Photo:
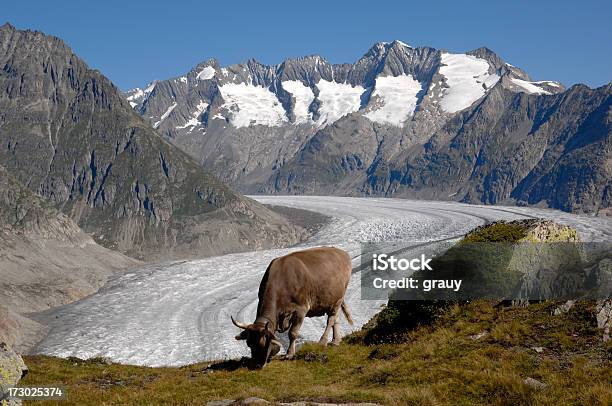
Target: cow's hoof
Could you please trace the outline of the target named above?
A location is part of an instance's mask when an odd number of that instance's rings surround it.
[[[293,354],[287,354],[283,356],[280,358],[283,360],[290,360],[294,359],[295,355]]]
[[[318,343],[320,346],[327,347],[328,343],[329,342],[325,341],[320,340]]]
[[[338,346],[340,345],[340,341],[337,342],[333,341],[330,343],[332,346]]]

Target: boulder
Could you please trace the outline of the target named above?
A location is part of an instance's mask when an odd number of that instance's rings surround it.
[[[610,336],[612,329],[612,299],[608,299],[606,300],[601,300],[597,302],[596,311],[597,323],[599,328],[603,330],[603,341],[610,341]]]
[[[20,379],[27,375],[28,369],[20,355],[15,352],[5,343],[0,343],[0,399],[2,399],[2,406],[9,405],[21,405],[21,400],[13,398],[8,398],[8,389],[17,385]]]

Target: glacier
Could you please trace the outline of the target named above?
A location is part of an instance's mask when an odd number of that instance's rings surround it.
[[[231,324],[230,315],[246,322],[253,322],[256,312],[258,286],[268,264],[274,258],[298,249],[312,246],[329,245],[341,247],[350,253],[355,269],[345,296],[356,325],[350,327],[341,319],[343,334],[358,329],[380,310],[385,301],[361,299],[359,264],[361,242],[408,241],[421,251],[425,246],[435,251],[438,241],[452,241],[477,226],[493,220],[542,217],[575,227],[584,241],[609,241],[612,234],[612,220],[571,214],[553,210],[519,207],[469,205],[452,202],[414,201],[401,199],[310,196],[250,196],[262,203],[286,206],[314,211],[330,216],[331,220],[307,242],[296,247],[230,254],[216,257],[149,265],[116,275],[96,294],[77,302],[31,316],[49,326],[49,332],[33,352],[62,357],[75,356],[81,358],[106,357],[118,363],[152,366],[177,366],[204,361],[234,358],[249,355],[247,346],[233,338],[239,331]],[[324,328],[325,318],[307,318],[301,330],[301,341],[318,340]],[[286,343],[286,335],[281,335],[281,340]]]

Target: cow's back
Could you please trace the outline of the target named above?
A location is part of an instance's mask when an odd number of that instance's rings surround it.
[[[260,296],[266,288],[274,289],[282,301],[289,303],[308,304],[311,310],[311,316],[316,316],[342,301],[350,278],[352,267],[350,257],[345,251],[331,247],[318,247],[292,253],[272,261],[264,277],[260,291]]]

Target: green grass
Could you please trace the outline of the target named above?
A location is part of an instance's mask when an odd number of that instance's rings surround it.
[[[396,329],[389,343],[366,344],[367,329],[348,337],[339,347],[322,348],[314,344],[304,345],[295,361],[274,360],[262,370],[249,370],[236,361],[213,365],[205,363],[179,368],[152,368],[107,364],[101,360],[86,361],[39,356],[25,357],[31,373],[22,381],[22,385],[61,384],[67,387],[68,399],[66,404],[201,404],[214,399],[239,399],[255,396],[274,401],[291,401],[300,400],[420,405],[497,405],[568,404],[612,405],[612,345],[602,342],[593,314],[593,303],[581,302],[565,315],[551,316],[555,303],[540,303],[525,308],[497,307],[481,301],[445,308],[431,324]],[[548,384],[545,389],[535,389],[522,382],[527,376]],[[538,353],[530,347],[545,346],[544,353]],[[477,341],[471,337],[482,332],[488,333]]]

